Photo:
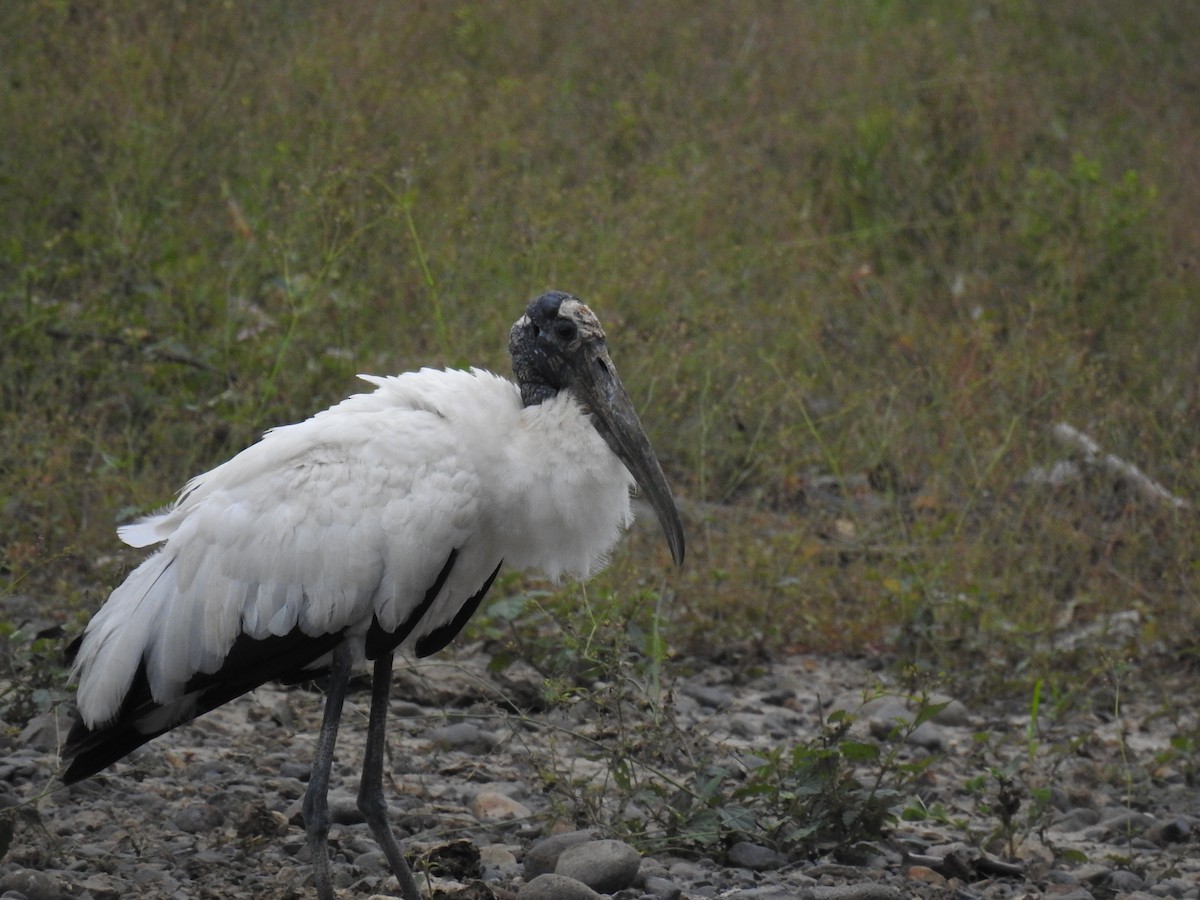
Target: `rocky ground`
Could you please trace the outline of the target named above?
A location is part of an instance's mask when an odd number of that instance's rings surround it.
[[[931,721],[894,731],[914,710],[884,671],[863,661],[809,657],[784,658],[745,678],[712,664],[670,682],[657,704],[637,703],[604,684],[591,684],[578,700],[535,715],[514,713],[508,702],[541,690],[533,674],[488,675],[483,654],[466,647],[453,657],[398,671],[392,709],[389,794],[395,823],[431,877],[432,896],[470,898],[707,898],[865,900],[884,898],[1200,898],[1200,794],[1184,734],[1195,736],[1194,691],[1181,684],[1173,701],[1126,694],[1051,719],[1048,699],[1031,733],[1028,705],[947,703]],[[311,896],[310,869],[299,812],[323,698],[314,690],[265,688],[145,747],[105,774],[66,789],[54,782],[66,713],[44,715],[0,749],[0,804],[17,808],[14,839],[0,866],[2,898],[295,898]],[[749,772],[758,752],[810,741],[835,709],[851,710],[857,721],[842,740],[878,745],[895,765],[928,764],[895,804],[909,813],[847,856],[786,857],[764,840],[728,840],[704,854],[653,841],[640,852],[594,823],[654,821],[629,782],[662,777],[699,785],[686,760],[725,760]],[[347,705],[331,797],[336,821],[331,838],[335,877],[343,897],[395,896],[396,887],[353,804],[367,711],[362,692]],[[880,761],[862,762],[861,779],[870,784]],[[618,767],[604,747],[618,747],[631,765]],[[639,769],[638,752],[657,766],[653,773]],[[586,696],[616,698],[599,705]]]

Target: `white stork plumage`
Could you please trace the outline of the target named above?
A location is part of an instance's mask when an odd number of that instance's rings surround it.
[[[329,673],[328,699],[303,808],[319,898],[334,896],[325,844],[330,824],[326,796],[340,713],[351,672],[363,659],[374,661],[372,696],[359,805],[409,900],[419,900],[417,887],[386,819],[382,782],[386,714],[394,651],[403,648],[422,658],[446,646],[472,615],[502,565],[584,578],[601,566],[622,529],[631,522],[630,491],[636,481],[654,508],[677,565],[685,556],[682,526],[670,489],[608,353],[604,333],[593,312],[576,297],[553,291],[535,299],[510,331],[510,349],[516,384],[485,371],[424,370],[392,377],[364,377],[376,390],[353,396],[301,423],[268,431],[261,441],[188,483],[173,506],[118,530],[123,541],[136,547],[162,545],[117,588],[71,647],[79,717],[64,748],[66,784],[88,777],[155,737],[271,680],[298,681]]]

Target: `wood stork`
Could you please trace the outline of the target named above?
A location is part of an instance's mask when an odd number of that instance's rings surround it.
[[[475,611],[502,565],[582,578],[602,566],[621,529],[632,521],[630,491],[636,481],[657,514],[676,564],[684,559],[684,533],[671,491],[609,355],[603,330],[593,312],[575,296],[553,291],[535,299],[511,329],[509,347],[516,384],[485,371],[423,370],[391,377],[363,376],[376,390],[349,398],[305,421],[273,430],[227,462],[189,481],[171,507],[118,530],[131,546],[163,545],[115,590],[71,648],[79,717],[65,742],[66,784],[86,778],[162,734],[270,680],[298,681],[329,673],[329,689],[303,811],[319,898],[334,897],[326,845],[330,823],[327,792],[339,720],[352,668],[363,660],[373,660],[372,696],[358,804],[409,900],[418,900],[418,889],[388,823],[382,785],[386,715],[394,651],[405,649],[422,658],[446,646]]]

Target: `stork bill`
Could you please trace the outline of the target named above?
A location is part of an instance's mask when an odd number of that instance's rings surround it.
[[[171,507],[119,529],[122,540],[135,547],[159,546],[112,594],[71,647],[78,716],[64,749],[66,784],[95,774],[154,738],[271,680],[298,681],[329,674],[328,697],[303,810],[320,900],[334,896],[325,845],[330,825],[327,792],[340,715],[351,672],[366,659],[373,663],[372,700],[358,804],[399,881],[405,900],[421,896],[387,820],[382,785],[386,717],[394,652],[424,657],[445,647],[470,619],[502,566],[584,578],[602,566],[621,531],[632,522],[631,489],[638,485],[656,514],[676,565],[685,557],[683,528],[670,488],[611,358],[598,318],[576,297],[554,291],[536,298],[512,327],[509,344],[515,383],[481,370],[424,370],[391,377],[361,376],[375,387],[294,425],[277,428],[227,462],[189,481]]]

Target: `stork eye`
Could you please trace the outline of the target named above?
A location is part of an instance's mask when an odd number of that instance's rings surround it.
[[[563,319],[555,321],[554,330],[557,337],[562,340],[568,342],[574,340],[577,334],[577,327],[573,322]]]

